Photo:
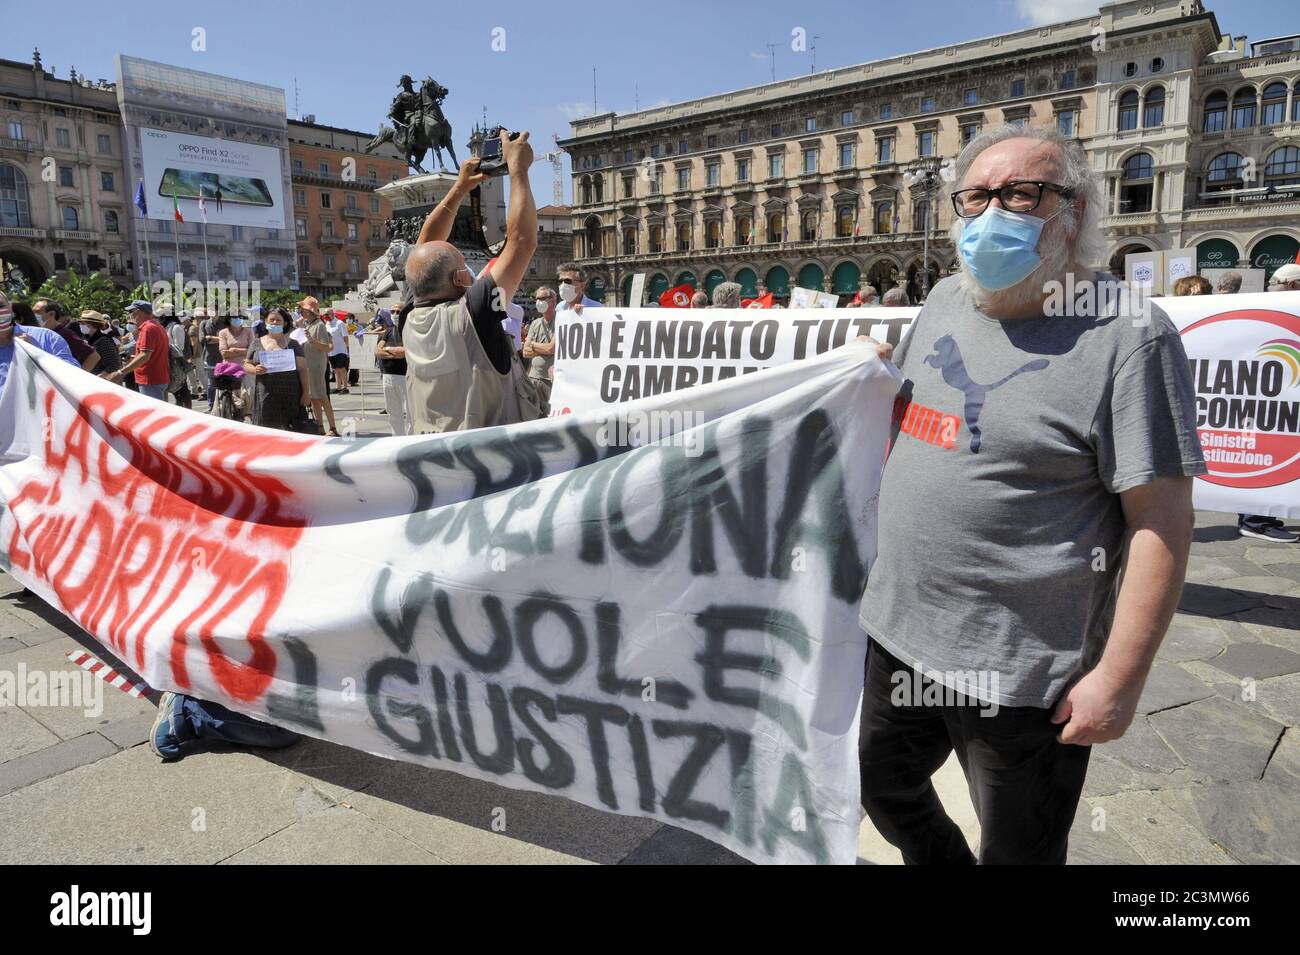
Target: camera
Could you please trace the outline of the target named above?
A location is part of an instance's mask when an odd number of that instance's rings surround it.
[[[489,176],[506,175],[508,171],[502,152],[502,146],[501,139],[502,127],[498,126],[484,139],[480,159],[479,173]],[[507,138],[514,141],[518,136],[518,132],[511,132]]]

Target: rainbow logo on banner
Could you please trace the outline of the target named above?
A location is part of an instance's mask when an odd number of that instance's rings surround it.
[[[1265,343],[1258,349],[1257,355],[1262,358],[1273,358],[1279,360],[1290,369],[1290,387],[1295,387],[1300,381],[1300,340],[1276,339]]]

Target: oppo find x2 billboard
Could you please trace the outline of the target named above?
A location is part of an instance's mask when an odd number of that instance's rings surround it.
[[[173,198],[185,222],[202,222],[199,199],[203,198],[208,223],[284,229],[286,218],[282,180],[281,149],[231,140],[194,136],[150,128],[140,128],[139,137],[148,218],[171,220],[174,216]]]

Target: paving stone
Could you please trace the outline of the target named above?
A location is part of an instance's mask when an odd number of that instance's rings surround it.
[[[148,748],[138,746],[0,797],[0,860],[6,863],[117,864],[217,863],[322,808],[321,798],[293,774],[267,763],[249,751],[196,752],[177,762],[163,763]]]
[[[1186,583],[1178,607],[1180,611],[1211,617],[1225,616],[1261,606],[1263,602],[1261,595],[1247,593],[1226,589],[1218,584],[1214,586],[1194,583]]]
[[[1300,731],[1289,727],[1276,749],[1265,772],[1265,780],[1300,788]],[[1294,819],[1294,812],[1288,817]]]
[[[0,610],[0,637],[12,637],[47,625],[42,621],[34,622],[14,612],[8,608]]]
[[[1228,639],[1224,632],[1218,627],[1215,620],[1186,613],[1176,613],[1157,653],[1157,659],[1172,662],[1207,659],[1216,656],[1227,645]]]
[[[627,865],[679,865],[684,864],[707,865],[749,865],[748,861],[723,847],[702,837],[670,825],[664,825],[630,853],[621,863]]]
[[[1232,864],[1233,860],[1182,815],[1163,802],[1153,792],[1129,792],[1110,796],[1089,798],[1091,804],[1102,809],[1105,829],[1120,836],[1146,864]]]
[[[1257,643],[1262,642],[1262,638],[1256,629],[1251,628],[1234,619],[1216,618],[1213,622],[1223,633],[1229,643]]]
[[[1082,792],[1085,797],[1113,795],[1117,793],[1159,789],[1167,787],[1191,785],[1205,780],[1204,774],[1184,766],[1165,772],[1140,770],[1102,751],[1101,747],[1095,747],[1089,762],[1088,772]],[[1104,746],[1113,746],[1115,743],[1108,743]]]
[[[391,762],[387,772],[365,790],[351,795],[345,803],[448,862],[485,864],[589,861],[607,863],[619,862],[663,824],[655,820],[607,814],[558,797],[511,789],[451,773],[410,764]],[[493,823],[503,818],[505,829],[494,832]]]
[[[52,626],[44,625],[18,634],[15,638],[18,642],[28,647],[35,646],[69,637],[67,630]]]
[[[1263,565],[1265,570],[1273,574],[1295,581],[1300,582],[1300,561],[1295,562],[1275,563],[1270,563]]]
[[[1250,709],[1247,704],[1229,702],[1217,696],[1150,716],[1149,721],[1176,754],[1189,766],[1199,770],[1211,779],[1225,781],[1259,780],[1284,727]]]
[[[1261,707],[1269,717],[1287,727],[1295,727],[1300,725],[1300,674],[1290,674],[1259,680],[1255,686],[1256,703]]]
[[[1219,557],[1212,559],[1222,566],[1232,570],[1234,578],[1247,578],[1265,576],[1270,576],[1260,565],[1244,557]]]
[[[0,763],[0,797],[51,777],[66,773],[70,770],[105,758],[118,752],[118,748],[97,733],[89,733],[81,737],[56,743]]]
[[[151,712],[108,723],[98,728],[98,732],[117,746],[124,749],[146,742],[155,715]]]
[[[1186,765],[1149,722],[1156,717],[1138,716],[1121,738],[1093,747],[1093,757],[1103,754],[1118,761],[1132,770],[1145,773],[1170,773]]]
[[[71,739],[131,717],[148,714],[152,719],[155,707],[148,699],[132,697],[92,676],[69,661],[65,653],[82,649],[81,645],[70,637],[61,635],[58,639],[0,657],[0,670],[16,671],[19,663],[25,664],[27,672],[43,671],[46,680],[66,679],[74,690],[78,705],[50,705],[25,707],[41,723],[64,739]],[[104,657],[109,655],[97,647],[94,652]]]
[[[1260,566],[1266,566],[1271,563],[1286,562],[1300,560],[1300,544],[1294,543],[1267,543],[1251,538],[1245,540],[1247,544],[1247,550],[1243,557]],[[1296,531],[1294,525],[1290,530]]]
[[[1193,702],[1211,696],[1214,691],[1200,680],[1176,664],[1157,662],[1151,669],[1138,705],[1138,713],[1148,714]]]
[[[292,864],[296,865],[349,864],[380,865],[422,865],[443,863],[437,856],[417,846],[358,812],[339,806],[334,806],[309,816],[234,854],[222,863],[238,865]]]
[[[1082,799],[1070,831],[1067,864],[1072,865],[1139,865],[1144,863],[1143,859],[1113,828],[1105,827],[1098,830],[1098,822],[1106,817],[1098,815],[1089,799]]]
[[[1285,578],[1260,572],[1256,567],[1257,574],[1253,576],[1236,577],[1217,582],[1216,586],[1243,592],[1256,593],[1265,596],[1290,596],[1300,592],[1300,584]]]
[[[7,596],[14,594],[21,593],[24,589],[23,585],[6,573],[0,572],[0,596]]]
[[[0,656],[13,652],[22,648],[27,645],[12,637],[0,638]]]
[[[1261,633],[1257,628],[1265,628],[1291,632],[1300,631],[1300,612],[1289,612],[1285,609],[1263,606],[1232,614],[1231,619]]]
[[[1209,584],[1241,575],[1241,571],[1227,565],[1226,561],[1233,558],[1217,558],[1195,555],[1189,557],[1185,580],[1196,583]]]
[[[1300,828],[1295,825],[1296,790],[1293,785],[1265,780],[1228,785],[1218,784],[1160,793],[1160,798],[1239,862],[1246,864],[1300,865]]]
[[[1227,647],[1223,653],[1213,659],[1212,664],[1216,668],[1239,678],[1262,679],[1291,673],[1300,672],[1300,655],[1289,650],[1266,643],[1252,644],[1234,644]]]
[[[31,715],[14,705],[0,705],[0,763],[19,757],[58,743],[61,739]]]

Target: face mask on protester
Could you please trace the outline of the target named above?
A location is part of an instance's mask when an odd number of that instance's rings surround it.
[[[570,303],[577,298],[577,292],[575,287],[569,282],[562,282],[559,287],[559,294],[563,302]]]
[[[963,227],[959,247],[964,263],[977,283],[988,291],[999,291],[1012,287],[1025,279],[1039,266],[1041,259],[1036,249],[1045,224],[1063,211],[1064,207],[1047,217],[1041,218],[1025,213],[1015,213],[990,205],[978,218],[968,221]]]
[[[535,307],[539,315],[542,315],[546,313],[548,308],[548,301],[539,299],[535,301]]]
[[[79,323],[79,329],[83,335],[91,335],[97,330],[95,325],[84,323]]]
[[[245,323],[243,319],[237,318],[232,318],[230,321],[231,326],[237,329],[239,329],[243,327]]]
[[[281,323],[273,323],[267,322],[267,328],[268,332],[273,335],[278,335],[283,333],[284,329],[284,325]]]

